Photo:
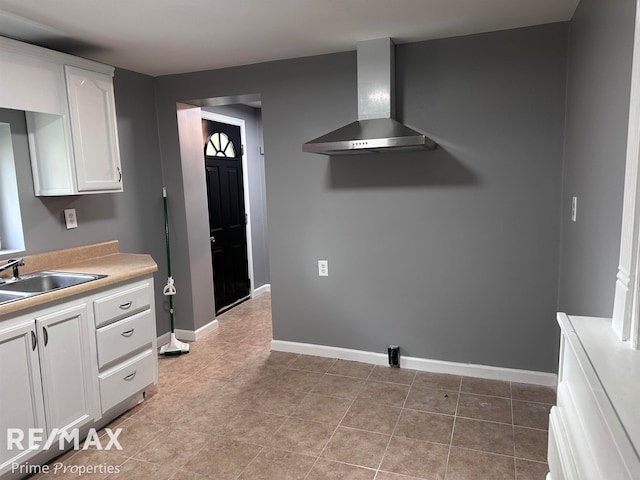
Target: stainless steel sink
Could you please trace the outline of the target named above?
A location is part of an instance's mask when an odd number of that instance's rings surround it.
[[[63,272],[44,271],[37,273],[26,275],[16,280],[10,280],[3,284],[0,284],[0,304],[10,302],[16,300],[65,288],[96,280],[105,277],[105,275],[84,274]]]
[[[29,294],[20,292],[15,292],[7,291],[9,292],[1,291],[0,292],[0,304],[1,304],[24,298],[28,296],[29,296]]]

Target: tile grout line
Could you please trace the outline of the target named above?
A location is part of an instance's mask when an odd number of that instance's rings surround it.
[[[355,397],[351,402],[343,415],[337,424],[334,430],[324,446],[320,452],[317,456],[311,467],[303,479],[307,479],[313,469],[331,441],[351,407],[355,401]],[[327,371],[330,370],[337,361],[335,358],[334,361],[331,365]],[[322,376],[326,375],[326,373]]]
[[[235,478],[237,480],[242,476],[242,475],[249,467],[267,447],[265,446],[261,446],[261,448],[258,452],[247,465]]]
[[[488,420],[480,418],[473,417],[462,415],[456,415],[457,418],[479,422],[483,422],[488,423],[495,424],[499,425],[512,426],[512,423],[503,422],[492,420]],[[443,414],[441,415],[445,415],[447,414]],[[525,428],[529,428],[531,427],[527,427]],[[433,412],[436,413],[438,412]]]
[[[408,398],[416,378],[417,372],[418,371],[414,371],[414,374],[408,390],[402,405],[400,408],[400,412],[397,419],[386,446],[375,473],[374,480],[377,478],[391,442],[398,425],[402,416],[402,412],[404,409]]]
[[[462,387],[463,375],[460,378],[460,383],[458,391],[458,395],[457,399],[456,406],[454,413],[454,418],[450,440],[450,441],[445,467],[444,478],[446,479],[452,447],[455,428],[456,420],[458,416],[458,409],[462,392]]]

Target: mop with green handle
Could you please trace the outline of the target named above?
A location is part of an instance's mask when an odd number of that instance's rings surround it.
[[[163,187],[163,198],[165,229],[165,238],[167,259],[168,271],[168,279],[167,283],[163,289],[163,295],[168,296],[169,300],[170,326],[170,342],[160,348],[160,355],[173,356],[189,353],[189,344],[178,341],[175,335],[173,297],[176,293],[176,290],[171,272],[171,258],[170,253],[169,230],[166,187]]]

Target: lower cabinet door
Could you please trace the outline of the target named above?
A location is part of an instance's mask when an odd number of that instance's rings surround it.
[[[28,440],[30,429],[45,429],[44,411],[34,319],[25,319],[15,322],[0,323],[0,477],[11,470],[13,464],[26,460],[35,452],[28,449]],[[9,445],[9,438],[17,440]]]
[[[47,425],[49,433],[55,428],[68,430],[79,427],[97,417],[97,389],[93,383],[90,365],[96,361],[91,356],[89,349],[87,307],[86,302],[36,318],[40,356]]]

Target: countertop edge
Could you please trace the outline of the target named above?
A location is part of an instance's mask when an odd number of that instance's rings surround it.
[[[0,320],[7,315],[14,315],[32,308],[63,300],[76,295],[92,292],[102,288],[112,286],[130,280],[150,275],[158,270],[157,265],[150,255],[140,254],[115,253],[109,255],[60,266],[52,270],[68,272],[107,275],[103,278],[81,284],[7,303],[0,305]]]

